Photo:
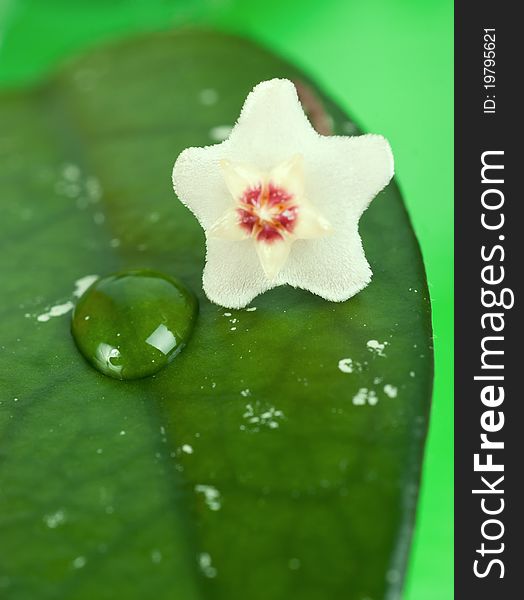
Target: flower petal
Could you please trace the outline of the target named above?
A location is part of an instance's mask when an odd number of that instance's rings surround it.
[[[298,240],[293,244],[290,256],[279,277],[279,281],[307,290],[328,300],[338,302],[347,300],[361,290],[370,282],[372,273],[363,251],[361,240],[356,227],[345,230],[335,229],[332,234],[321,239],[309,240]]]
[[[197,218],[204,229],[209,228],[221,218],[227,210],[231,209],[233,205],[233,200],[224,180],[220,167],[220,161],[227,152],[227,141],[217,145],[205,147],[193,147],[185,149],[178,157],[175,163],[172,176],[174,189],[180,201],[190,209]]]
[[[275,285],[267,279],[263,271],[253,243],[247,241],[233,242],[215,239],[208,236],[206,240],[207,247],[206,264],[203,276],[203,289],[210,301],[225,307],[237,309],[245,307],[258,295],[270,289]]]
[[[355,223],[372,200],[390,181],[394,173],[394,164],[391,149],[387,140],[379,135],[369,134],[355,137],[346,137],[336,136],[319,138],[319,142],[304,152],[305,158],[306,187],[309,200],[332,224],[342,228]]]
[[[230,136],[231,145],[228,149],[229,153],[223,157],[235,161],[256,165],[261,171],[268,171],[302,151],[303,145],[309,145],[320,137],[308,121],[298,97],[296,89],[291,81],[284,79],[273,79],[258,84],[247,97],[238,120]]]
[[[287,240],[281,239],[283,240],[277,240],[267,243],[262,241],[256,243],[256,248],[259,260],[263,270],[269,281],[274,281],[278,273],[279,273],[286,262],[290,253],[291,244]]]
[[[269,181],[276,186],[281,187],[292,194],[297,199],[304,197],[304,181],[303,156],[300,154],[295,154],[290,158],[279,164],[272,169],[269,174]]]
[[[239,216],[236,209],[230,209],[217,221],[208,229],[208,235],[211,237],[224,240],[235,241],[245,240],[249,237],[249,233],[239,225]]]
[[[264,181],[264,176],[262,172],[244,163],[237,163],[224,159],[219,162],[226,185],[230,192],[233,199],[237,201],[241,199],[246,189],[254,189],[262,185]]]
[[[293,235],[298,239],[315,239],[330,234],[333,229],[332,225],[321,215],[307,203],[304,202],[300,204],[298,215],[297,223],[293,231]]]

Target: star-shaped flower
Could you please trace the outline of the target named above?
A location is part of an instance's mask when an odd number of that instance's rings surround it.
[[[228,139],[214,146],[187,148],[178,156],[173,171],[173,184],[179,199],[195,214],[206,234],[207,255],[203,278],[204,291],[211,301],[229,308],[243,308],[258,295],[276,286],[286,284],[308,290],[330,301],[345,301],[365,287],[371,279],[371,270],[365,257],[358,229],[359,218],[376,194],[387,185],[393,175],[393,159],[389,143],[380,135],[364,135],[355,137],[323,136],[315,131],[305,115],[292,82],[281,78],[259,83],[249,95]]]

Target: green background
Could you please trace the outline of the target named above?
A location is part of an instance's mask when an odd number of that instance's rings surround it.
[[[307,0],[283,2],[279,0],[229,1],[213,0],[0,0],[0,86],[11,87],[36,81],[67,56],[101,41],[137,32],[190,24],[203,24],[249,36],[272,48],[305,70],[368,131],[384,134],[390,140],[395,154],[397,176],[422,247],[432,297],[436,363],[434,402],[424,469],[422,494],[406,591],[405,600],[445,600],[453,598],[453,501],[452,472],[453,450],[453,201],[453,3],[449,0]]]

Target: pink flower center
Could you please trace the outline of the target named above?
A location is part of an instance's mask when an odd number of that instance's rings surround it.
[[[246,188],[240,200],[240,206],[237,210],[239,217],[239,225],[258,241],[269,243],[283,239],[286,233],[292,233],[296,225],[298,214],[298,206],[293,204],[293,196],[283,188],[270,183],[264,185],[260,184],[254,188]]]

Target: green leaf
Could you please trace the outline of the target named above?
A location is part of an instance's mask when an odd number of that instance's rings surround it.
[[[175,599],[179,600],[392,599],[400,592],[413,522],[432,382],[430,307],[421,256],[397,187],[392,183],[372,204],[360,223],[364,246],[374,272],[373,283],[347,303],[333,304],[301,291],[280,287],[256,299],[253,311],[227,311],[206,301],[200,288],[205,246],[200,226],[173,195],[170,179],[172,164],[184,146],[212,144],[219,128],[234,123],[247,92],[260,80],[282,75],[304,83],[304,76],[282,60],[240,39],[205,32],[152,35],[98,50],[71,64],[39,89],[0,95],[0,195],[2,204],[0,269],[2,274],[0,448],[0,594],[10,600]],[[189,345],[171,364],[152,378],[122,382],[99,374],[78,353],[70,333],[70,313],[54,317],[74,303],[75,282],[83,277],[139,268],[158,270],[185,282],[199,297],[200,313]],[[330,123],[339,134],[356,131],[351,119],[313,87],[304,94],[313,121]],[[368,341],[387,342],[382,352]]]

